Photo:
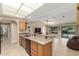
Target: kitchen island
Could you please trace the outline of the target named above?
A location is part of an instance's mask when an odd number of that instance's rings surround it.
[[[52,56],[52,38],[49,38],[49,36],[46,40],[46,37],[36,36],[32,36],[28,37],[21,35],[19,41],[20,46],[22,46],[26,51],[29,55],[34,56]]]

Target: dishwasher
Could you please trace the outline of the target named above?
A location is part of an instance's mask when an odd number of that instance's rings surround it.
[[[26,45],[25,49],[28,54],[31,55],[31,41],[29,39],[25,38],[26,43],[25,47]]]

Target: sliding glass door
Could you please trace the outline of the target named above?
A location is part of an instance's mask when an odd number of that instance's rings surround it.
[[[76,31],[76,26],[75,25],[72,25],[68,26],[64,26],[60,27],[62,28],[61,32],[62,30],[62,37],[69,38],[73,37],[74,35],[75,37]]]

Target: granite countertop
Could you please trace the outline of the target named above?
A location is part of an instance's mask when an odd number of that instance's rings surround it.
[[[31,40],[40,44],[44,45],[50,42],[52,42],[52,38],[45,39],[44,37],[36,37],[33,36],[29,37],[23,37],[30,40]]]
[[[35,36],[31,36],[29,37],[24,37],[25,39],[29,39],[30,40],[38,43],[42,45],[44,45],[50,42],[52,42],[53,38],[54,37],[50,38],[47,38],[47,39],[44,37],[37,36],[33,37]]]

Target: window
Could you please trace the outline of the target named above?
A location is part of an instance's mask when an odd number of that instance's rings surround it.
[[[70,38],[74,36],[75,36],[76,32],[76,25],[72,25],[68,26],[62,26],[62,37]]]

